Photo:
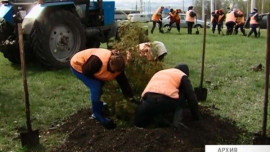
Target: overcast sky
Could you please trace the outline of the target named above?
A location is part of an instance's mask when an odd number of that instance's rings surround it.
[[[173,8],[178,8],[183,9],[183,5],[184,6],[184,10],[187,10],[187,7],[192,4],[192,0],[143,0],[143,10],[146,12],[153,12],[157,7],[162,6],[168,7],[169,6]],[[117,10],[130,9],[134,10],[136,9],[136,5],[137,3],[137,8],[139,11],[140,4],[140,0],[114,0],[115,2],[115,6]],[[104,0],[107,1],[111,1],[109,0]]]

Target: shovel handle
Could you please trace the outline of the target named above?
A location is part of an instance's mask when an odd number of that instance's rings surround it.
[[[203,45],[202,56],[201,71],[201,78],[200,83],[200,87],[201,89],[203,85],[204,71],[204,67],[205,53],[205,49],[206,35],[206,23],[207,15],[205,15],[204,22],[204,26],[203,41]]]
[[[24,49],[23,36],[22,23],[18,23],[18,27],[19,41],[20,56],[21,66],[21,70],[23,78],[24,94],[25,107],[26,119],[27,128],[30,133],[32,130],[31,122],[30,117],[30,110],[29,97],[27,81],[26,76],[25,60],[24,57]]]

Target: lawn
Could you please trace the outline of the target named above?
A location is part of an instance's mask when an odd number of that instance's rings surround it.
[[[224,36],[211,33],[210,29],[207,28],[204,81],[204,87],[208,89],[208,99],[204,102],[200,102],[200,106],[209,106],[213,108],[214,113],[222,118],[232,120],[239,128],[243,128],[251,133],[259,132],[262,126],[262,117],[263,111],[265,74],[266,34],[266,30],[261,30],[261,38],[255,38],[254,35],[248,38],[241,35]],[[46,70],[36,63],[31,63],[27,65],[27,77],[31,107],[31,116],[34,129],[38,129],[42,132],[41,141],[43,150],[54,146],[64,141],[64,134],[50,134],[46,129],[59,124],[61,120],[81,109],[90,107],[89,96],[88,89],[78,80],[74,77],[68,68],[60,70],[52,71]],[[19,131],[25,125],[23,81],[19,65],[13,65],[0,53],[0,119],[2,123],[0,125],[0,152],[15,151],[23,151],[20,144]],[[179,35],[174,27],[170,33],[159,34],[156,28],[153,34],[148,35],[151,40],[162,41],[168,49],[168,53],[164,61],[166,68],[172,67],[179,63],[188,63],[190,70],[190,78],[194,88],[200,85],[200,73],[203,36],[202,28],[199,35],[193,34],[188,36],[186,28],[182,28]],[[263,64],[263,70],[255,71],[252,68],[260,64]],[[247,142],[244,139],[242,144],[252,144]],[[269,134],[270,127],[269,122],[267,128]],[[250,134],[249,136],[243,138],[251,138]],[[195,33],[195,28],[192,32]]]

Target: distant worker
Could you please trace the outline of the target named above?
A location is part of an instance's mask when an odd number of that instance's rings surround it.
[[[199,120],[198,107],[198,102],[194,91],[191,83],[188,77],[189,71],[187,64],[180,64],[173,68],[166,69],[158,72],[154,74],[154,75],[148,83],[145,89],[142,94],[141,99],[141,103],[138,108],[136,113],[135,120],[135,126],[140,127],[147,127],[151,122],[154,118],[160,115],[165,115],[171,112],[174,112],[173,127],[179,127],[182,125],[184,109],[187,103],[191,112],[193,120]]]
[[[92,117],[99,122],[106,128],[113,129],[115,125],[112,120],[103,116],[102,111],[104,102],[100,100],[102,93],[102,87],[105,82],[111,80],[116,79],[123,93],[128,100],[132,102],[136,102],[133,97],[132,91],[124,72],[125,65],[125,61],[123,57],[119,55],[117,51],[111,51],[106,49],[98,48],[94,48],[92,49],[88,49],[81,51],[77,53],[72,57],[70,62],[71,66],[71,70],[75,76],[83,82],[90,90],[90,98],[92,105]]]
[[[188,28],[188,34],[192,34],[192,29],[195,21],[195,17],[198,15],[193,11],[193,6],[190,6],[189,5],[188,10],[186,13],[186,23],[188,27],[187,30]]]
[[[170,19],[169,27],[167,32],[170,32],[171,29],[173,24],[174,24],[175,22],[178,33],[180,33],[180,17],[179,13],[183,12],[180,10],[182,9],[175,9],[177,10],[170,9],[169,17]]]
[[[237,35],[238,33],[238,29],[240,28],[241,33],[242,31],[243,36],[247,36],[246,35],[244,27],[245,23],[244,16],[243,12],[239,9],[237,9],[236,12],[237,16],[236,17],[236,24],[234,30],[234,34]]]
[[[223,9],[218,9],[220,10],[214,10],[216,11],[212,12],[211,23],[212,21],[212,32],[214,35],[216,27],[216,25],[218,29],[218,33],[219,35],[222,29],[223,23],[223,22],[225,18],[224,14],[222,10]]]
[[[164,7],[162,6],[156,10],[152,16],[153,28],[152,26],[151,33],[153,34],[155,28],[157,23],[158,23],[159,27],[159,31],[160,33],[164,33],[162,29],[162,14]]]
[[[218,23],[218,10],[215,10],[215,11],[211,13],[211,17],[212,27],[212,32],[214,35],[216,27]]]
[[[225,19],[225,17],[224,13],[222,9],[219,9],[218,12],[218,34],[220,34],[220,31],[221,33],[223,27],[223,23]]]
[[[256,28],[259,27],[259,19],[260,21],[257,8],[255,8],[254,7],[253,12],[250,13],[248,19],[247,18],[245,26],[247,26],[248,22],[249,24],[251,29],[249,33],[248,32],[248,37],[250,37],[252,35],[253,31],[256,38],[258,35]]]
[[[226,18],[225,23],[227,28],[226,33],[226,35],[232,35],[234,27],[236,23],[236,15],[235,11],[231,11],[226,14]]]

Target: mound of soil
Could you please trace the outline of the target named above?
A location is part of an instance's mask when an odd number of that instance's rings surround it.
[[[200,107],[201,117],[200,121],[185,121],[185,126],[177,129],[168,127],[166,128],[155,128],[143,129],[134,127],[126,128],[118,128],[111,130],[107,130],[94,120],[90,118],[91,114],[90,109],[82,109],[75,114],[67,118],[62,125],[53,131],[68,133],[68,136],[64,144],[54,148],[53,152],[76,152],[74,151],[83,152],[124,152],[128,151],[133,152],[182,152],[204,152],[204,146],[210,144],[239,144],[239,138],[245,131],[236,127],[234,122],[225,119],[221,119],[217,116],[213,116],[211,113],[211,108],[204,107]]]

